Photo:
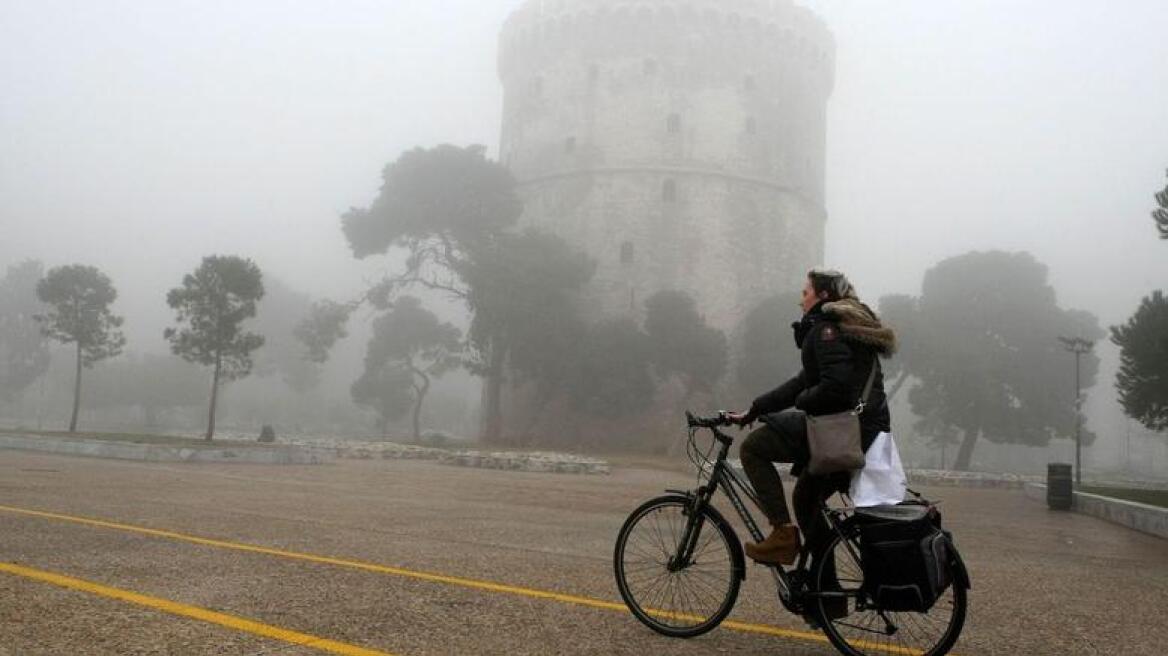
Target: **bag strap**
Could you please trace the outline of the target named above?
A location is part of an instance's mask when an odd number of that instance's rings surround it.
[[[877,356],[873,356],[870,372],[856,409],[857,414],[862,413],[865,407],[873,385],[876,371],[879,363]]]

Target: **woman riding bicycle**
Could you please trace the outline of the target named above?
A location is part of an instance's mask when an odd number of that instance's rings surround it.
[[[733,526],[712,504],[715,494],[722,492],[754,541],[744,551],[755,560],[769,564],[781,605],[823,631],[830,643],[846,656],[883,656],[890,653],[944,656],[955,645],[966,619],[970,579],[949,531],[941,529],[941,517],[934,504],[915,492],[913,501],[902,505],[903,479],[877,494],[855,494],[857,503],[836,507],[825,503],[832,493],[849,488],[849,472],[812,477],[806,470],[838,471],[828,458],[832,437],[847,439],[846,468],[857,464],[855,424],[864,452],[875,449],[870,464],[898,461],[888,430],[890,422],[878,357],[891,354],[895,346],[894,335],[857,296],[845,277],[835,271],[809,271],[802,302],[804,316],[795,325],[796,344],[801,348],[803,370],[789,381],[757,399],[746,413],[724,413],[706,417],[685,413],[689,437],[687,452],[699,472],[696,490],[675,490],[646,501],[630,513],[616,538],[613,569],[620,594],[637,619],[659,633],[675,637],[693,637],[714,629],[731,613],[746,571],[741,541]],[[761,417],[764,426],[750,433],[740,446],[741,461],[754,490],[726,463],[734,439],[718,429],[729,424],[746,425]],[[791,521],[774,461],[793,463],[795,515],[806,534],[806,548],[799,553],[799,530]],[[813,415],[818,423],[846,424],[839,430],[817,430],[813,460],[805,421]],[[765,537],[743,498],[762,509],[774,529]],[[707,450],[694,440],[699,429],[714,438]],[[830,419],[849,411],[860,415]]]
[[[854,289],[842,272],[823,270],[809,270],[801,301],[804,317],[792,325],[796,344],[801,350],[802,370],[788,381],[755,399],[747,413],[731,413],[728,418],[743,427],[761,418],[763,425],[751,432],[741,446],[740,455],[743,468],[751,482],[773,529],[761,543],[747,543],[745,553],[757,562],[792,564],[800,549],[800,529],[792,524],[775,462],[792,463],[791,474],[798,477],[793,492],[795,514],[811,554],[818,555],[831,534],[819,510],[820,504],[835,492],[848,489],[849,473],[814,476],[802,471],[809,458],[805,416],[840,413],[856,407],[872,367],[879,367],[877,356],[889,357],[895,349],[895,333],[882,324],[874,312],[859,300]],[[883,376],[878,368],[860,419],[862,448],[866,451],[880,432],[890,431],[890,416],[883,387]]]

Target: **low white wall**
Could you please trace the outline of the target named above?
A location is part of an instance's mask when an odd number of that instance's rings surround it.
[[[227,462],[261,464],[321,464],[332,460],[332,455],[320,450],[294,447],[269,447],[249,446],[244,448],[225,446],[200,447],[196,448],[170,445],[141,444],[77,438],[41,437],[13,435],[0,435],[0,449],[14,449],[68,455],[159,462]]]
[[[1072,500],[1072,510],[1093,516],[1143,532],[1168,539],[1168,509],[1150,505],[1088,493],[1075,491]],[[1029,498],[1046,503],[1047,488],[1045,484],[1035,483],[1027,483],[1024,489]]]

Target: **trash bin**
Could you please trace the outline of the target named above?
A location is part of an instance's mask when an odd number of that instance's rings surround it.
[[[1048,507],[1053,510],[1071,510],[1073,497],[1072,474],[1072,465],[1064,463],[1048,463],[1047,490],[1047,497]]]

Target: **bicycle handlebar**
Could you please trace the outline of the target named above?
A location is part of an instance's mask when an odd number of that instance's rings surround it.
[[[733,442],[733,438],[717,429],[722,426],[730,426],[735,424],[730,420],[728,411],[718,411],[716,415],[705,417],[696,416],[687,410],[685,413],[688,427],[691,429],[691,442],[692,440],[692,429],[701,428],[705,428],[710,430],[716,440],[722,444],[724,449],[728,449]]]
[[[715,415],[707,417],[702,417],[696,416],[687,410],[686,412],[687,426],[693,428],[714,428],[733,425],[733,422],[729,419],[727,411],[720,411]]]

